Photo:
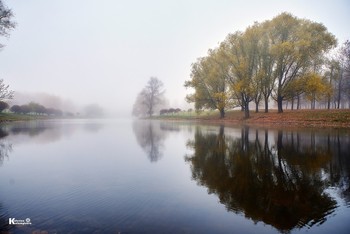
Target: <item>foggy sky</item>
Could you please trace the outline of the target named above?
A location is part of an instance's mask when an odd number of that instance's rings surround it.
[[[14,0],[4,0],[5,4],[14,11],[17,27],[8,39],[1,38],[0,42],[7,46],[0,52],[0,77],[16,91],[27,93],[44,93],[67,100],[79,106],[91,103],[97,103],[104,107],[124,116],[129,116],[138,92],[143,88],[151,76],[155,76],[164,82],[167,98],[171,107],[185,107],[184,97],[189,91],[183,87],[184,81],[189,79],[191,63],[195,62],[198,57],[205,56],[208,49],[217,46],[228,34],[238,30],[243,30],[255,21],[259,22],[270,19],[284,11],[289,12],[298,17],[305,18],[322,23],[338,38],[340,43],[350,38],[348,23],[350,19],[350,4],[346,1],[315,1],[296,0],[290,1],[270,0],[266,1],[200,0],[159,0],[135,1],[99,0],[32,0],[28,1]]]

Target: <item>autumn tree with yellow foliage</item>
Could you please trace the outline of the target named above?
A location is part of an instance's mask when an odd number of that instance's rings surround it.
[[[276,84],[275,95],[279,112],[283,112],[282,103],[285,98],[285,90],[290,82],[308,72],[310,68],[313,64],[313,60],[317,59],[336,46],[336,39],[332,34],[328,32],[326,27],[322,24],[303,19],[299,19],[287,13],[283,13],[271,20],[270,34],[271,46],[271,53],[276,57],[275,72]]]
[[[228,74],[228,68],[227,61],[219,48],[214,50],[208,50],[208,57],[199,58],[196,62],[192,64],[191,76],[191,80],[185,82],[185,87],[194,89],[196,93],[188,95],[186,98],[188,102],[194,102],[196,110],[199,110],[203,108],[217,110],[219,110],[221,119],[225,117],[225,111],[236,106],[234,99],[232,97],[232,93],[230,90],[230,86]]]
[[[315,67],[322,67],[324,61],[323,56],[337,44],[336,39],[323,24],[304,19],[300,19],[288,13],[282,13],[273,19],[252,25],[243,32],[238,31],[228,35],[218,48],[209,51],[207,57],[199,58],[192,66],[191,79],[185,82],[185,86],[193,88],[195,92],[187,96],[187,101],[194,102],[197,110],[205,108],[219,110],[221,119],[225,117],[225,111],[239,104],[245,112],[245,118],[249,118],[249,104],[254,100],[257,112],[259,104],[263,98],[265,105],[265,112],[268,112],[268,103],[271,97],[277,102],[278,112],[283,112],[283,100],[294,99],[297,94],[299,99],[301,93],[307,93],[307,98],[312,102],[314,107],[315,101],[320,99],[320,95],[326,93],[330,94],[329,87],[317,72]],[[306,82],[304,88],[301,84],[302,81]]]
[[[238,32],[228,36],[222,44],[222,47],[226,53],[231,76],[230,77],[231,91],[240,103],[245,113],[245,118],[249,118],[249,103],[260,95],[259,70],[258,62],[259,42],[260,35],[259,24],[255,24],[254,26],[250,27],[243,33]]]
[[[317,100],[319,100],[324,97],[327,92],[329,92],[329,85],[320,75],[313,73],[308,73],[310,74],[306,74],[304,79],[305,81],[304,90],[306,98],[311,102],[311,109],[315,109],[315,105]]]

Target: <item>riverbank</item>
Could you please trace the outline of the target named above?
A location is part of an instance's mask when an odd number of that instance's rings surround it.
[[[194,121],[212,123],[237,124],[242,124],[263,126],[267,126],[310,127],[315,127],[320,128],[325,127],[350,128],[350,109],[340,110],[286,110],[282,113],[277,113],[277,111],[273,110],[268,113],[260,112],[259,113],[251,112],[251,117],[248,119],[244,119],[244,113],[237,110],[227,112],[224,119],[219,119],[219,112],[205,112],[198,115],[193,112],[192,114],[186,113],[182,113],[171,115],[166,115],[153,117],[154,119],[173,120],[179,120]]]
[[[21,121],[33,120],[40,119],[46,119],[50,118],[48,116],[34,115],[17,114],[11,113],[0,113],[0,123],[4,122]]]

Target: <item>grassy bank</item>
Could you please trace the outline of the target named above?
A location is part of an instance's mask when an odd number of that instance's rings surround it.
[[[315,127],[342,127],[350,128],[350,109],[345,110],[287,110],[282,113],[278,113],[273,110],[268,113],[258,112],[260,113],[251,112],[251,117],[248,119],[244,119],[244,113],[237,110],[227,112],[224,119],[219,119],[219,113],[215,111],[202,112],[198,115],[194,112],[190,113],[186,112],[170,115],[158,116],[153,118],[168,120],[187,120],[204,122],[242,124],[276,126],[292,126]]]
[[[21,114],[7,113],[0,113],[0,122],[4,122],[19,121],[33,120],[40,119],[45,119],[50,118],[46,116],[34,115],[25,115]]]

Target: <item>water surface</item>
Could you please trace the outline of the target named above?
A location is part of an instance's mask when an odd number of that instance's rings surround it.
[[[39,230],[51,233],[262,233],[348,233],[350,229],[349,217],[350,191],[349,187],[350,159],[350,133],[345,130],[286,130],[242,127],[204,126],[186,123],[118,120],[64,120],[13,123],[0,126],[0,230],[18,233],[26,233]],[[21,220],[30,219],[30,225],[9,225],[9,217]]]

